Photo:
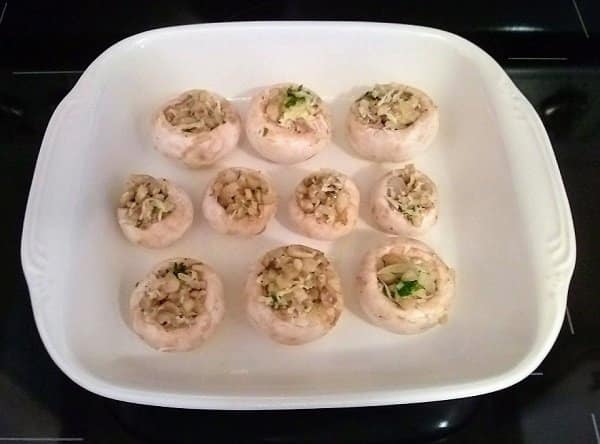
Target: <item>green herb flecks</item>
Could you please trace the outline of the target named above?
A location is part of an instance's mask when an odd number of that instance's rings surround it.
[[[277,310],[281,309],[285,309],[290,305],[290,301],[289,301],[280,294],[276,292],[270,292],[268,296],[272,299],[271,300],[269,304],[273,309]]]
[[[400,297],[406,297],[410,296],[417,291],[424,288],[416,279],[411,281],[401,281],[397,283],[394,289],[396,294]]]
[[[383,280],[379,279],[378,280],[381,289],[385,296],[393,301],[397,302],[402,299],[414,296],[416,292],[424,288],[417,280],[407,281],[400,281],[395,284],[386,284]]]
[[[186,273],[188,270],[186,265],[182,263],[179,262],[175,262],[173,265],[173,273],[176,277],[178,274],[179,273]]]
[[[284,102],[284,107],[287,109],[306,102],[306,92],[302,90],[302,85],[296,87],[289,87],[286,92],[286,96]]]

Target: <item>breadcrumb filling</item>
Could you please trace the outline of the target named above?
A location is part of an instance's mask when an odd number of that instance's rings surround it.
[[[304,133],[312,131],[314,122],[318,115],[322,113],[322,102],[320,98],[312,92],[300,85],[294,85],[284,88],[282,88],[274,93],[266,103],[265,112],[268,119],[282,127],[286,128],[298,133]],[[263,136],[268,135],[263,128]]]
[[[148,323],[154,324],[167,331],[189,327],[195,323],[198,316],[205,311],[204,305],[207,292],[207,284],[203,274],[203,265],[199,262],[188,263],[182,262],[175,262],[158,271],[153,279],[144,290],[144,294],[139,304],[144,320]]]
[[[162,221],[175,210],[176,206],[170,198],[166,180],[162,179],[156,179],[151,176],[145,175],[133,175],[128,179],[127,190],[121,195],[120,202],[120,207],[127,210],[126,215],[130,222],[140,229],[146,229],[154,224]]]
[[[340,291],[340,285],[337,277],[332,270],[329,262],[322,252],[299,245],[293,245],[273,250],[262,259],[263,271],[258,275],[257,282],[262,288],[263,294],[261,301],[275,311],[284,318],[301,318],[316,310],[326,309],[336,304],[337,300],[336,291]]]
[[[220,172],[215,180],[212,188],[218,202],[225,210],[228,215],[235,219],[256,219],[263,216],[265,206],[275,202],[275,197],[274,192],[268,183],[258,172],[245,170],[234,168],[230,168]]]
[[[297,205],[306,213],[314,216],[318,222],[322,223],[331,224],[338,222],[344,224],[348,223],[348,212],[350,204],[350,195],[345,186],[345,178],[339,174],[325,170],[312,174],[305,178],[297,188],[295,192]]]
[[[394,174],[388,179],[385,197],[390,207],[394,210],[402,214],[413,226],[418,227],[422,225],[425,216],[434,206],[434,190],[432,184],[426,179],[424,175],[417,171],[414,165],[410,164],[402,168],[394,171]]]
[[[400,85],[390,84],[377,85],[362,95],[353,105],[353,111],[358,117],[361,122],[380,129],[400,130],[408,127],[418,120],[421,115],[426,111],[418,97],[412,92]]]
[[[437,290],[437,274],[433,266],[422,258],[408,255],[404,256],[393,253],[384,254],[378,261],[377,266],[377,280],[380,291],[388,298],[397,304],[402,306],[406,302],[410,300],[418,300],[423,301],[431,298]]]
[[[225,122],[225,114],[222,103],[207,91],[201,90],[195,90],[187,93],[184,98],[177,103],[167,106],[163,111],[165,119],[173,126],[186,133],[200,133],[210,131],[214,129]]]

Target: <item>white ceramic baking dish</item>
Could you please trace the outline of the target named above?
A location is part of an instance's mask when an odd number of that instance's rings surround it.
[[[111,47],[93,62],[55,111],[44,136],[29,197],[22,238],[22,260],[37,326],[50,356],[69,377],[90,391],[119,400],[165,406],[212,409],[280,409],[378,405],[441,400],[491,392],[518,382],[538,366],[554,342],[564,317],[568,286],[575,260],[575,242],[570,210],[549,139],[536,112],[492,58],[470,42],[446,32],[421,27],[370,23],[275,22],[196,25],[161,29],[133,36]],[[356,302],[353,280],[362,253],[386,239],[371,226],[363,205],[360,222],[353,234],[332,243],[309,240],[291,231],[282,205],[275,221],[258,237],[246,240],[214,234],[200,215],[199,202],[207,182],[221,166],[242,165],[268,171],[285,200],[304,173],[322,167],[335,167],[354,178],[365,198],[376,178],[392,167],[361,160],[348,147],[342,123],[352,99],[369,84],[393,81],[412,84],[426,91],[439,105],[442,126],[432,148],[414,162],[438,183],[441,202],[440,221],[424,239],[457,271],[457,296],[447,324],[416,336],[398,336],[369,325]],[[149,133],[151,115],[165,99],[187,88],[207,88],[230,98],[243,115],[249,96],[261,86],[284,81],[301,82],[319,93],[334,109],[334,144],[314,158],[293,166],[276,165],[260,159],[243,143],[237,151],[212,168],[198,171],[183,169],[153,150]],[[347,307],[335,329],[327,337],[303,347],[276,345],[252,329],[244,315],[241,292],[246,270],[259,254],[277,245],[296,242],[322,249],[334,259],[344,281]],[[225,279],[227,307],[226,318],[211,341],[191,353],[156,353],[137,338],[128,325],[127,300],[135,282],[155,263],[170,256],[195,256],[209,262]],[[124,179],[133,171],[168,177],[181,185],[193,196],[197,218],[185,238],[165,250],[152,251],[130,245],[123,237],[115,220],[115,207]]]

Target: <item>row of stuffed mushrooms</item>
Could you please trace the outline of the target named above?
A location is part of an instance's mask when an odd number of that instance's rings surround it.
[[[127,182],[125,190],[121,196],[117,212],[119,225],[127,238],[134,243],[151,248],[161,248],[169,245],[181,237],[191,225],[194,213],[191,199],[183,189],[166,179],[160,179],[147,175],[132,175]],[[276,211],[279,198],[268,176],[260,171],[238,167],[231,167],[220,171],[208,185],[202,203],[202,212],[211,227],[220,233],[251,236],[263,232]],[[350,178],[336,170],[322,169],[307,176],[298,184],[288,204],[288,214],[300,233],[309,237],[324,240],[332,240],[348,234],[354,227],[358,219],[360,197],[358,188]],[[377,181],[372,193],[370,206],[373,219],[382,230],[388,233],[415,236],[423,233],[436,222],[438,211],[437,189],[432,180],[409,164],[403,167],[390,171]]]
[[[327,334],[338,322],[344,307],[344,297],[340,280],[331,262],[323,252],[303,245],[286,245],[267,252],[251,268],[244,287],[246,312],[251,325],[276,342],[289,345],[297,345],[313,341]],[[454,291],[454,273],[431,248],[419,241],[408,238],[400,238],[366,254],[356,279],[360,304],[368,319],[376,326],[398,334],[416,334],[445,322]],[[133,329],[147,344],[160,351],[187,351],[200,346],[214,333],[225,314],[224,287],[217,273],[208,265],[199,260],[188,258],[173,258],[157,264],[144,279],[137,283],[130,299],[130,310]]]
[[[324,252],[302,245],[287,245],[265,253],[250,270],[244,289],[247,313],[251,324],[275,341],[285,344],[302,344],[322,337],[334,327],[343,312],[344,298],[339,276]],[[429,246],[407,236],[367,253],[357,277],[360,304],[370,322],[400,335],[418,333],[445,321],[454,290],[454,274]],[[172,258],[158,264],[136,287],[129,299],[133,330],[149,345],[162,351],[182,351],[196,348],[215,332],[225,313],[224,288],[217,272],[204,262],[190,258]],[[438,129],[438,108],[424,92],[409,86],[392,83],[374,86],[352,102],[346,122],[349,141],[359,155],[375,161],[405,161],[429,147]],[[301,85],[287,83],[271,86],[252,98],[245,122],[245,131],[250,144],[262,157],[277,163],[297,163],[312,157],[330,143],[332,133],[331,114],[318,94]],[[241,119],[232,104],[219,95],[203,90],[186,91],[161,107],[154,120],[153,138],[156,149],[194,169],[212,164],[236,147],[242,131]],[[192,224],[195,209],[188,194],[170,180],[139,174],[130,177],[120,198],[117,216],[122,231],[131,242],[150,248],[166,247],[182,237]],[[269,177],[260,171],[237,167],[222,170],[210,181],[202,201],[202,212],[211,227],[220,233],[250,236],[263,232],[275,213],[280,199]],[[297,186],[288,203],[288,214],[300,233],[315,239],[331,240],[348,234],[357,223],[360,197],[358,188],[349,177],[335,170],[326,169],[309,174]],[[381,229],[390,234],[413,236],[421,235],[437,221],[438,193],[433,181],[410,164],[384,174],[372,189],[370,208],[374,220]]]
[[[417,88],[396,83],[376,85],[356,98],[350,107],[346,123],[349,142],[358,154],[365,158],[376,161],[405,161],[424,151],[430,145],[438,130],[439,120],[437,107],[427,94]],[[332,125],[331,114],[326,104],[315,92],[302,85],[287,83],[268,87],[252,98],[245,122],[245,131],[251,146],[263,157],[276,163],[291,164],[309,159],[329,145],[332,135]],[[189,90],[179,95],[162,106],[154,119],[153,134],[154,144],[159,151],[168,156],[179,160],[188,167],[197,168],[212,164],[236,147],[242,132],[241,119],[231,103],[217,94],[204,90]]]

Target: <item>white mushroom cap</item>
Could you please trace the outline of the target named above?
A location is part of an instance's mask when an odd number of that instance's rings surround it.
[[[300,133],[282,126],[270,119],[267,114],[267,106],[271,98],[280,91],[296,85],[289,83],[284,83],[269,87],[257,95],[251,100],[246,119],[246,133],[251,146],[263,157],[276,163],[289,164],[300,162],[309,159],[326,147],[331,141],[331,119],[329,110],[323,102],[320,103],[321,110],[311,122],[311,130]]]
[[[327,277],[327,286],[329,301],[327,305],[322,305],[308,313],[297,317],[291,316],[285,316],[264,302],[265,296],[263,288],[259,282],[260,275],[266,269],[262,262],[269,256],[277,256],[286,251],[299,251],[298,256],[302,256],[304,252],[323,253],[302,245],[291,245],[275,249],[265,254],[251,269],[246,282],[245,289],[247,314],[252,325],[258,330],[264,333],[273,340],[280,343],[290,345],[298,345],[313,341],[327,334],[337,322],[343,310],[343,299],[339,277],[325,257],[327,266],[325,273]],[[299,260],[307,260],[307,258],[298,257]]]
[[[160,351],[187,351],[198,347],[212,335],[224,316],[225,306],[222,281],[212,268],[194,259],[177,257],[163,261],[156,265],[146,277],[138,283],[130,298],[129,306],[133,329],[147,344]],[[159,278],[157,273],[172,266],[176,263],[181,263],[187,266],[202,267],[202,277],[206,284],[206,295],[204,299],[204,310],[200,312],[192,325],[169,330],[164,329],[159,325],[147,321],[144,316],[140,304],[146,292]]]
[[[192,224],[194,211],[191,200],[184,190],[166,179],[157,179],[166,185],[169,200],[175,205],[174,210],[158,221],[146,228],[138,228],[127,214],[127,209],[119,207],[117,210],[117,217],[119,225],[127,239],[133,243],[149,248],[163,248],[170,245],[182,237]],[[130,178],[129,185],[135,177],[141,177],[134,175]]]
[[[430,247],[423,243],[414,239],[406,238],[396,239],[393,243],[371,251],[365,255],[360,272],[357,277],[357,283],[359,291],[359,300],[361,307],[373,324],[395,333],[402,334],[417,334],[446,321],[449,308],[454,296],[455,284],[454,271],[443,262]],[[418,258],[430,264],[436,276],[436,290],[432,297],[423,300],[413,299],[399,305],[384,295],[378,285],[377,270],[378,261],[385,255],[390,253],[413,258]]]
[[[201,90],[189,90],[179,95],[162,106],[154,118],[153,131],[153,139],[156,149],[167,156],[179,160],[188,167],[197,168],[212,164],[229,152],[237,145],[241,131],[241,120],[231,103],[219,95]],[[181,127],[172,125],[167,119],[164,112],[169,107],[182,102],[191,94],[198,94],[200,93],[207,94],[220,104],[224,117],[224,122],[209,131],[191,132],[184,131]]]
[[[390,234],[410,236],[418,236],[423,234],[429,230],[437,221],[439,208],[437,187],[429,177],[420,171],[408,166],[413,169],[411,173],[415,181],[420,181],[419,185],[426,187],[428,192],[426,194],[421,190],[413,190],[407,189],[407,194],[406,199],[415,201],[415,205],[420,203],[419,199],[427,200],[431,206],[420,210],[422,219],[417,219],[416,223],[412,221],[410,217],[397,209],[390,204],[389,187],[394,185],[390,183],[390,179],[403,180],[398,176],[405,172],[405,169],[396,169],[389,172],[378,180],[371,194],[371,210],[375,221],[382,230]]]
[[[307,236],[315,239],[328,240],[332,240],[346,235],[352,231],[357,224],[360,198],[359,190],[351,179],[345,175],[334,170],[322,169],[304,178],[298,185],[294,193],[289,200],[288,209],[291,219],[300,232]],[[298,196],[299,188],[303,186],[304,180],[315,175],[333,175],[339,177],[343,185],[342,191],[345,195],[337,197],[336,206],[325,209],[331,212],[335,220],[321,221],[314,212],[307,212],[302,209],[298,201]],[[343,212],[344,216],[343,220],[339,220],[339,211]]]
[[[423,111],[416,121],[405,128],[397,129],[390,129],[382,128],[366,123],[359,118],[355,111],[356,104],[352,105],[347,120],[347,127],[350,144],[361,157],[379,162],[389,161],[398,162],[408,160],[423,152],[432,142],[439,128],[439,115],[437,106],[427,94],[420,90],[410,86],[398,84],[390,84],[413,94],[418,98]]]
[[[267,175],[259,171],[240,167],[234,167],[220,171],[209,184],[206,189],[202,204],[202,208],[203,214],[213,229],[222,234],[237,234],[245,236],[250,236],[262,233],[275,213],[277,208],[278,197],[274,187],[271,181]],[[254,217],[235,218],[232,214],[228,214],[226,209],[219,203],[217,194],[214,187],[221,174],[227,171],[240,172],[252,175],[258,177],[267,186],[268,190],[263,196],[267,201],[259,205],[261,209],[259,215]]]

